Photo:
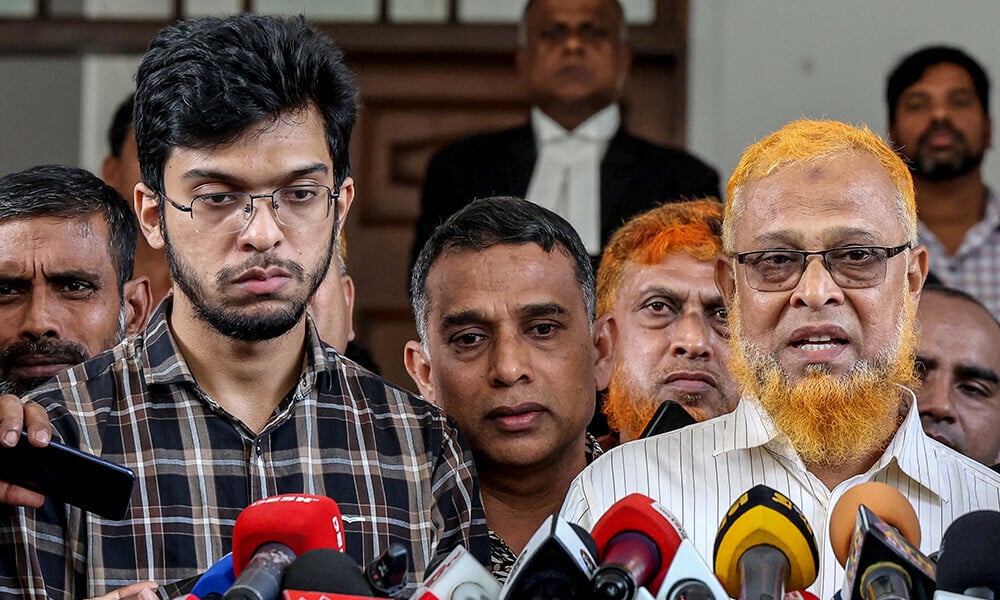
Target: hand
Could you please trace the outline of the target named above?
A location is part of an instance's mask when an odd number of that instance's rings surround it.
[[[46,411],[39,404],[32,402],[23,403],[17,396],[6,394],[0,397],[0,446],[13,447],[18,443],[22,429],[27,428],[29,441],[33,446],[42,447],[48,445],[52,434],[52,428]],[[0,481],[0,503],[38,508],[44,503],[44,495],[10,483]]]
[[[158,587],[155,581],[146,581],[131,584],[90,600],[158,600],[159,598],[155,591]]]

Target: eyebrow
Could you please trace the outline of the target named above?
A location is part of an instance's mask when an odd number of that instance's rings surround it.
[[[954,371],[957,376],[964,379],[978,379],[991,382],[995,384],[1000,382],[997,372],[992,369],[975,365],[970,365],[960,364],[955,367]]]
[[[823,233],[826,237],[839,240],[836,244],[851,243],[877,244],[874,233],[866,229],[854,227],[835,227]],[[754,238],[754,242],[762,244],[781,244],[796,245],[801,237],[801,233],[788,230],[780,230],[772,232],[768,232]]]
[[[570,312],[560,304],[553,302],[542,302],[522,305],[517,308],[516,313],[520,318],[535,318],[543,316],[562,315]],[[442,329],[446,329],[484,322],[488,320],[484,312],[472,309],[468,309],[447,314],[442,317]]]
[[[185,172],[182,176],[182,180],[186,181],[203,180],[215,180],[232,185],[246,185],[246,180],[235,174],[208,168],[194,168]],[[282,174],[282,179],[286,181],[307,175],[317,173],[325,175],[329,173],[329,168],[326,164],[320,163],[311,163]]]

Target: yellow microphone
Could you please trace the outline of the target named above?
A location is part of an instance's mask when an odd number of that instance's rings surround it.
[[[714,546],[714,558],[715,572],[730,596],[742,600],[760,600],[764,598],[783,598],[785,591],[805,589],[815,581],[818,572],[819,556],[813,531],[800,511],[786,496],[764,485],[757,485],[742,495],[731,507],[721,522]]]

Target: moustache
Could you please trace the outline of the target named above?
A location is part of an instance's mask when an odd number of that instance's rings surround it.
[[[961,143],[966,144],[967,142],[964,135],[948,121],[944,120],[939,120],[931,123],[931,124],[918,140],[918,145],[923,145],[927,144],[930,138],[936,134],[943,132],[948,133]]]
[[[17,363],[23,358],[33,356],[43,356],[51,358],[56,362],[71,364],[77,364],[85,361],[90,357],[82,345],[77,342],[66,340],[44,339],[37,341],[26,341],[18,342],[4,349],[0,355],[0,362],[3,366],[5,372],[9,370],[11,365]]]

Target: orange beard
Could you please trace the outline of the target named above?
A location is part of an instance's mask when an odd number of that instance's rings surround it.
[[[776,428],[788,437],[793,447],[806,464],[829,467],[847,464],[883,449],[900,424],[902,399],[899,385],[912,386],[915,380],[914,372],[916,340],[916,305],[908,293],[904,294],[902,311],[897,327],[899,343],[896,347],[883,350],[871,361],[858,361],[845,376],[830,376],[820,364],[809,370],[802,380],[792,383],[773,356],[769,356],[743,337],[739,293],[737,292],[730,312],[731,352],[730,370],[736,382],[755,397],[772,419]]]
[[[644,391],[637,385],[631,382],[618,362],[614,366],[610,384],[604,400],[602,411],[606,416],[610,430],[619,432],[622,442],[638,439],[640,435],[662,402]],[[699,421],[706,420],[709,415],[702,410],[694,407],[701,399],[700,394],[693,394],[688,397],[676,399],[692,417]]]

